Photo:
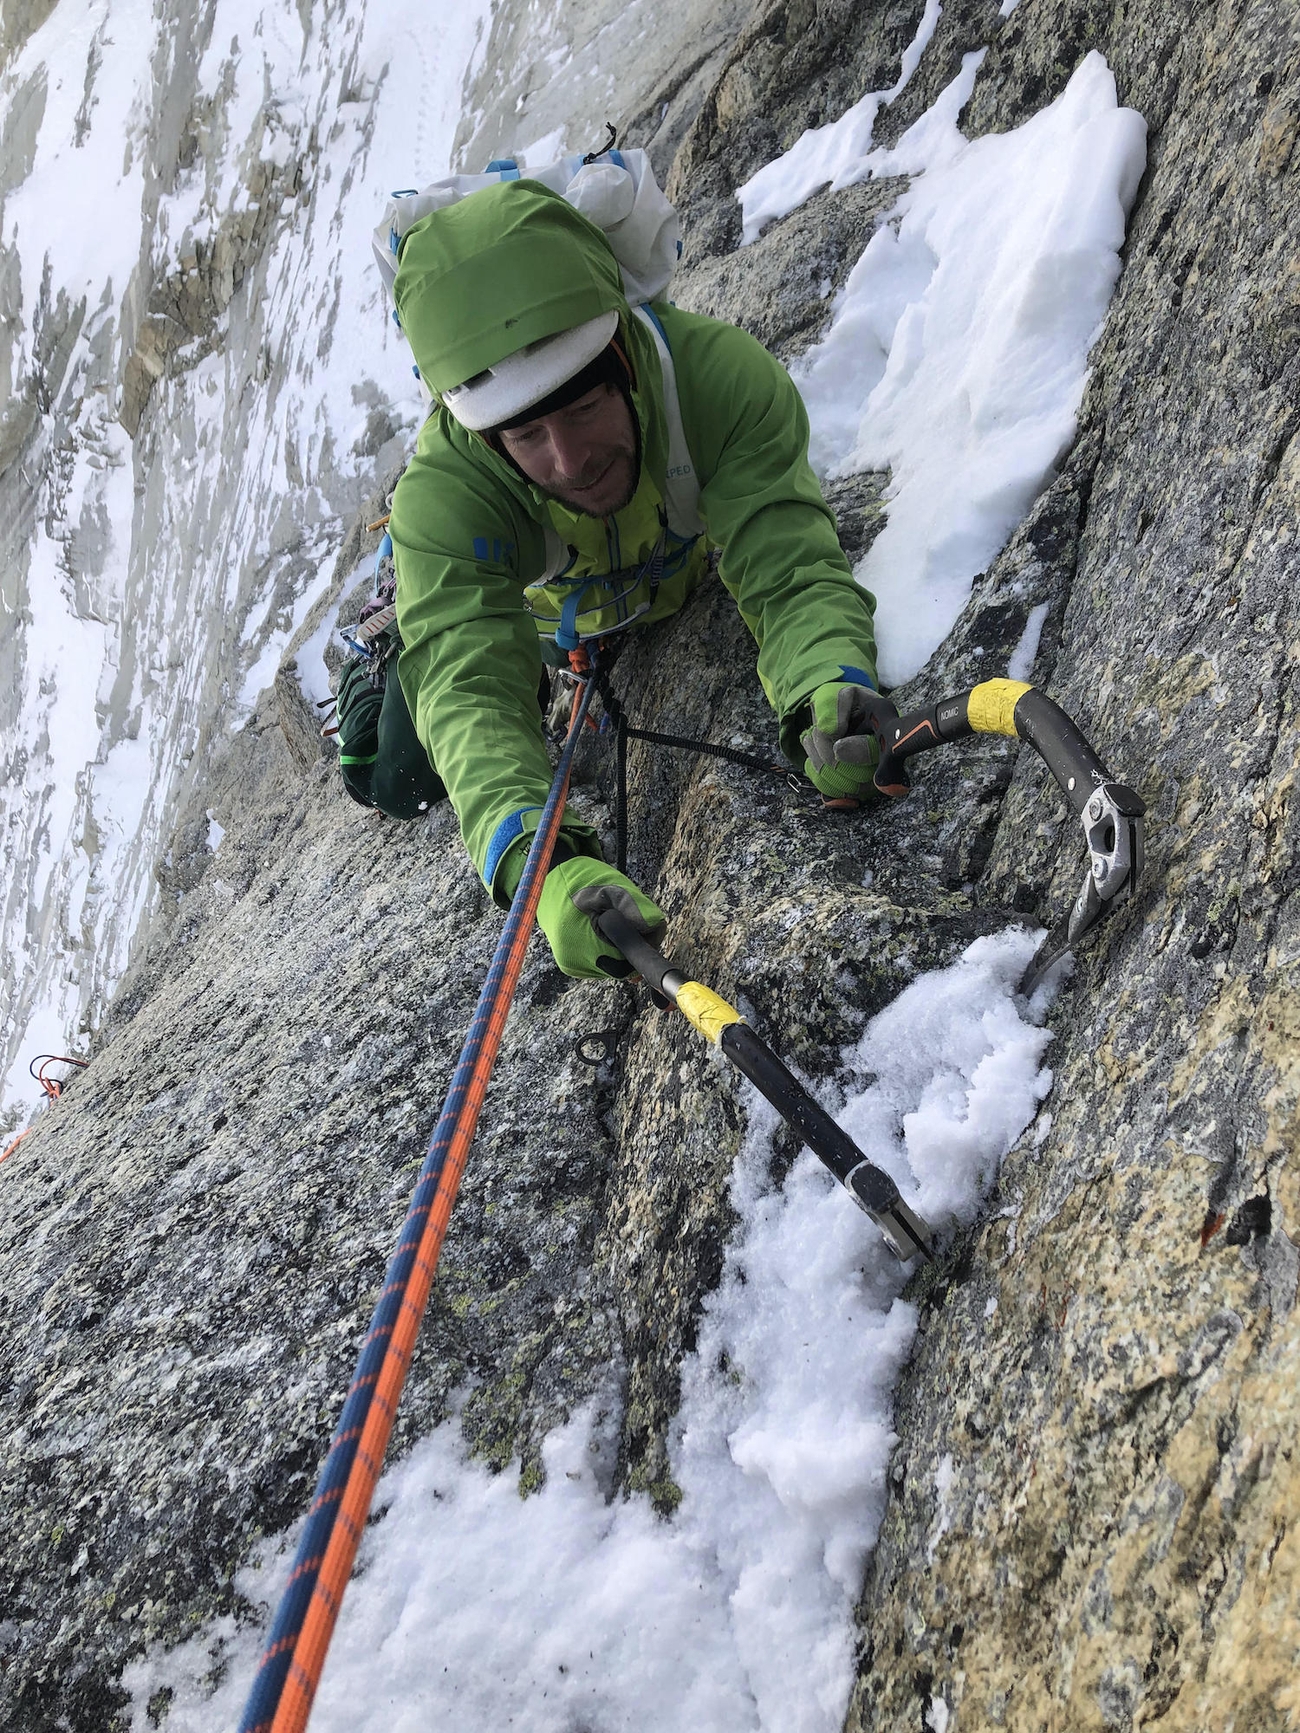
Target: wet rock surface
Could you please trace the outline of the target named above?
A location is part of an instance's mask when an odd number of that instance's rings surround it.
[[[1035,606],[1048,606],[1034,673],[1149,801],[1149,862],[1139,895],[1086,951],[1054,1013],[1056,1086],[1032,1134],[1010,1155],[987,1220],[915,1287],[923,1328],[899,1401],[891,1503],[860,1607],[862,1662],[849,1729],[1288,1728],[1297,1714],[1296,1223],[1300,1095],[1295,546],[1300,475],[1299,50],[1289,12],[1263,0],[1209,12],[1024,0],[1006,20],[988,3],[947,7],[915,82],[877,126],[886,141],[925,108],[972,47],[991,46],[963,124],[974,132],[1013,127],[1057,93],[1085,52],[1099,46],[1152,128],[1150,163],[1073,449],[899,706],[962,689],[1005,665]],[[291,1522],[309,1494],[499,923],[443,811],[403,828],[348,804],[287,670],[180,820],[166,918],[117,1001],[93,1062],[1,1171],[0,1496],[6,1518],[0,1694],[8,1727],[88,1733],[124,1726],[117,1677],[126,1658],[236,1606],[231,1574],[259,1536]],[[615,1483],[675,1503],[666,1449],[681,1365],[731,1226],[725,1186],[743,1125],[733,1081],[691,1032],[628,988],[566,982],[539,943],[529,959],[394,1439],[402,1450],[468,1387],[464,1431],[477,1454],[535,1487],[543,1435],[592,1396],[617,1447]],[[812,1077],[836,1082],[841,1049],[917,970],[946,962],[981,931],[1060,914],[1084,870],[1079,831],[1033,755],[994,739],[922,760],[913,799],[854,818],[827,814],[779,781],[685,753],[631,747],[631,869],[673,914],[673,946]],[[735,259],[732,188],[799,133],[892,79],[921,7],[760,6],[735,39],[676,159],[689,245],[678,299],[744,321],[785,354],[809,342],[885,188],[820,198]],[[775,751],[743,628],[716,586],[625,652],[614,678],[634,723]],[[860,554],[885,510],[878,476],[836,488],[846,542]],[[611,766],[598,745],[579,773],[575,804],[608,827]],[[613,1033],[613,1057],[593,1069],[573,1052],[589,1029]],[[340,559],[336,598],[365,548],[373,501]]]

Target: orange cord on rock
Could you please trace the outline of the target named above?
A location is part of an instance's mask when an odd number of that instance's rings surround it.
[[[84,1070],[90,1062],[67,1055],[39,1054],[29,1062],[29,1073],[40,1085],[47,1098],[52,1102],[60,1098],[67,1081],[48,1075],[48,1067],[53,1064],[66,1064]],[[30,1124],[26,1129],[13,1138],[0,1156],[0,1164],[8,1158],[35,1127]]]

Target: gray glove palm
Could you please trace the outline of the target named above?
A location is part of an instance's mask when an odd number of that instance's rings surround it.
[[[851,810],[874,795],[873,775],[881,754],[875,727],[894,715],[892,704],[871,688],[854,682],[835,682],[818,687],[811,697],[812,726],[800,736],[807,757],[805,772],[822,794],[827,805]]]

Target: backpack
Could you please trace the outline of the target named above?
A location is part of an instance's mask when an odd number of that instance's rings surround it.
[[[391,301],[402,237],[423,217],[497,183],[526,176],[557,192],[604,232],[618,263],[625,293],[633,312],[650,331],[660,360],[669,443],[665,498],[669,527],[678,541],[693,541],[704,528],[698,509],[699,485],[683,429],[673,361],[664,329],[648,303],[664,296],[681,254],[680,223],[675,208],[659,188],[645,151],[609,148],[592,156],[568,155],[545,167],[522,171],[514,159],[495,159],[481,175],[449,175],[419,190],[409,189],[392,194],[372,238],[374,257]],[[569,552],[551,525],[546,524],[546,568],[536,584],[539,588],[564,574]]]
[[[336,690],[336,732],[340,769],[346,791],[357,802],[402,820],[417,817],[445,798],[446,791],[419,740],[394,669],[401,644],[396,623],[395,588],[391,538],[385,533],[376,557],[374,592],[355,625],[340,630],[350,652],[341,669]]]
[[[663,297],[681,254],[680,225],[676,210],[657,185],[645,151],[609,149],[595,157],[569,155],[544,168],[521,170],[514,159],[495,159],[482,175],[450,175],[419,190],[409,189],[393,193],[373,234],[374,257],[391,300],[401,239],[422,218],[500,182],[526,177],[557,192],[604,232],[619,265],[628,302],[634,307]]]

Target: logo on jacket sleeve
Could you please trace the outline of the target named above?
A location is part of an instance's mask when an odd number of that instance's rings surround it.
[[[513,559],[517,545],[512,541],[503,541],[497,538],[474,537],[473,542],[473,551],[476,559],[483,562],[490,562],[498,565]]]

